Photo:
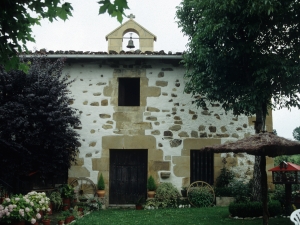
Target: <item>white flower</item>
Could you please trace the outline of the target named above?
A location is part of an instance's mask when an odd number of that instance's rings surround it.
[[[28,203],[31,201],[28,199],[24,200]]]
[[[39,213],[37,213],[36,216],[37,219],[40,219],[41,218],[41,214]]]
[[[1,204],[0,207],[0,211],[4,209],[4,208]]]
[[[6,198],[4,199],[8,202],[10,202],[10,198]]]
[[[10,216],[10,212],[6,212],[6,216]]]
[[[34,206],[34,203],[32,202],[29,203],[31,204],[29,205]]]
[[[16,201],[19,201],[21,199],[19,198],[15,198]]]
[[[42,211],[45,211],[45,207],[42,207]]]
[[[13,208],[17,208],[17,205],[13,205]]]
[[[29,212],[30,210],[27,206],[25,209],[26,212]]]
[[[31,220],[31,224],[35,224],[36,223],[36,219],[32,218]]]
[[[41,210],[38,208],[35,210],[38,212]]]

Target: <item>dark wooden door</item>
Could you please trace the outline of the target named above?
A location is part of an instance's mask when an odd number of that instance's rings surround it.
[[[109,178],[110,182],[109,199],[109,204],[134,204],[137,199],[142,196],[146,198],[147,188],[147,168],[148,150],[110,150],[110,174]]]
[[[190,181],[191,183],[197,181],[204,181],[210,184],[211,185],[213,185],[214,181],[214,172],[213,167],[214,169],[213,157],[213,153],[209,152],[204,152],[197,150],[191,150],[190,155],[190,175],[191,173]]]

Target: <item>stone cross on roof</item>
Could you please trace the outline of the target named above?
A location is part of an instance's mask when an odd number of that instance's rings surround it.
[[[127,17],[130,19],[134,19],[135,17],[132,13]]]

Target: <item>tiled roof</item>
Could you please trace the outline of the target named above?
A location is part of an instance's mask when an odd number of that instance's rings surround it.
[[[178,52],[174,53],[170,51],[167,53],[166,54],[163,50],[159,51],[149,51],[141,52],[140,50],[130,51],[123,51],[123,50],[119,52],[113,51],[112,50],[108,52],[100,51],[80,51],[70,50],[66,51],[60,50],[54,51],[52,50],[46,51],[46,49],[41,49],[34,52],[30,51],[29,50],[29,54],[38,54],[57,55],[82,55],[162,55],[160,56],[167,55],[182,55],[185,53],[183,52]],[[26,54],[25,51],[24,54]]]

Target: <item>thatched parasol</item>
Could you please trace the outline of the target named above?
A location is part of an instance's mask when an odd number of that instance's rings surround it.
[[[207,147],[199,150],[203,151],[207,151],[216,153],[235,152],[233,153],[245,152],[248,154],[262,156],[260,164],[261,178],[261,184],[263,207],[263,224],[266,225],[268,224],[269,213],[267,207],[267,193],[268,189],[267,185],[266,162],[265,156],[275,157],[282,155],[289,155],[300,154],[300,142],[294,141],[289,140],[282,137],[277,136],[272,133],[259,133],[246,138],[239,140],[235,142],[228,143]]]

